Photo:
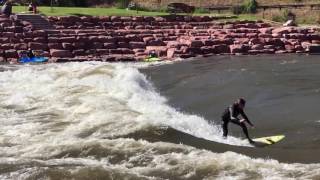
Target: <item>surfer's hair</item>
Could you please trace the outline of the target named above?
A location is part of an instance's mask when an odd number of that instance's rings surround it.
[[[245,105],[246,103],[246,102],[243,98],[239,98],[238,101],[239,104]]]

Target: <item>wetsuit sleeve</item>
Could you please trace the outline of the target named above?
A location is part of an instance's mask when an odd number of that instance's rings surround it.
[[[243,118],[244,118],[252,127],[253,125],[250,120],[249,120],[247,116],[244,112],[245,111],[241,110],[240,113]]]
[[[233,105],[229,107],[230,115],[230,119],[237,119],[237,116],[236,118],[234,113],[235,111],[235,106],[233,103]]]

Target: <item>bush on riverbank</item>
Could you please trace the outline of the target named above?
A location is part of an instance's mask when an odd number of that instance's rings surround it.
[[[256,13],[257,12],[258,4],[256,1],[257,0],[248,0],[244,1],[242,5],[238,6],[233,6],[232,8],[232,12],[235,14],[253,13]]]

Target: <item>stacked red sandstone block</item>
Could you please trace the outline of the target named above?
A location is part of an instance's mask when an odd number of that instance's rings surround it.
[[[57,28],[54,30],[33,30],[27,22],[22,22],[12,21],[7,18],[0,17],[0,61],[12,61],[18,57],[19,51],[28,49],[44,51],[44,55],[49,57],[54,60],[58,60],[62,58],[67,61],[74,60],[128,61],[141,60],[145,58],[151,50],[155,50],[158,55],[164,59],[171,59],[179,57],[184,58],[192,57],[200,55],[205,56],[216,54],[247,54],[278,53],[305,53],[319,50],[320,40],[320,35],[315,29],[309,28],[282,27],[278,28],[272,27],[268,24],[261,21],[254,22],[250,21],[242,21],[223,23],[215,21],[213,17],[190,17],[186,16],[148,17],[120,17],[116,16],[108,17],[79,17],[71,16],[67,17],[49,17],[50,22]]]

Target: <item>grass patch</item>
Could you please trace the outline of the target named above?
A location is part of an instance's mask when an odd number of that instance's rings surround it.
[[[42,7],[37,7],[40,12],[40,13],[48,16],[60,16],[77,15],[81,15],[102,16],[109,16],[113,15],[122,16],[155,16],[166,15],[169,13],[161,12],[141,11],[112,8],[90,8],[70,7],[53,7],[53,9],[50,8],[52,7],[46,7],[40,6]],[[28,10],[25,6],[15,6],[14,5],[13,10],[14,13],[25,12]]]
[[[109,16],[113,15],[120,16],[156,16],[169,15],[164,9],[154,10],[156,9],[140,11],[134,10],[121,9],[113,7],[109,8],[97,7],[88,8],[74,7],[53,7],[51,10],[51,7],[40,6],[38,9],[39,10],[41,14],[43,14],[47,16],[71,16],[69,15],[84,16],[88,15],[95,16]],[[213,16],[222,17],[230,15],[228,14],[221,14],[211,13],[207,11],[202,11],[200,10],[191,15],[195,16]],[[23,6],[15,6],[14,5],[13,10],[14,13],[25,12],[27,11],[27,7]],[[182,13],[178,15],[189,15],[191,14],[184,14]]]

